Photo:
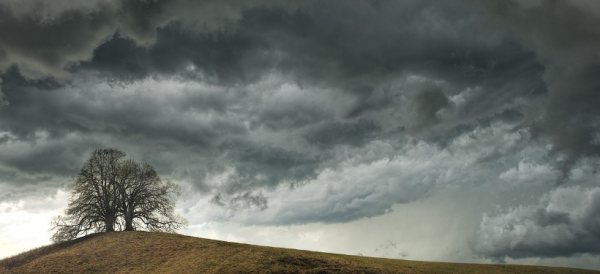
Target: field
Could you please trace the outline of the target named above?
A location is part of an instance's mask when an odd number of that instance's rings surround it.
[[[323,253],[243,244],[198,238],[174,234],[142,232],[112,232],[92,235],[69,242],[41,247],[0,261],[0,273],[600,273],[596,271],[563,268],[532,266],[469,264],[427,262],[366,257]]]

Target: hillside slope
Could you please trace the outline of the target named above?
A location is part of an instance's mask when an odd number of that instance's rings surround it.
[[[222,273],[407,273],[600,273],[595,271],[531,266],[436,263],[342,255],[258,246],[205,239],[173,234],[141,232],[113,232],[92,235],[70,242],[38,248],[0,261],[0,273]]]

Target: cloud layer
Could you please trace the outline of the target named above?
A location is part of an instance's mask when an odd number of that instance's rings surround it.
[[[521,206],[512,209],[505,213],[492,217],[484,216],[480,228],[474,249],[480,254],[491,257],[501,261],[506,257],[514,258],[533,257],[566,257],[585,253],[600,254],[600,188],[587,188],[571,187],[555,189],[541,199],[537,205]]]

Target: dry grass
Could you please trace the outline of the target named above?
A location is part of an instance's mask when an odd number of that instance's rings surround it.
[[[139,232],[113,232],[92,235],[70,242],[38,248],[0,261],[0,273],[600,273],[596,271],[574,269],[530,266],[439,263],[352,256],[257,246],[204,239],[174,234]]]

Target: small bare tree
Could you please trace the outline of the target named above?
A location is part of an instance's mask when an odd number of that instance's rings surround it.
[[[117,219],[117,202],[115,198],[117,192],[116,183],[116,179],[119,173],[119,165],[120,161],[125,155],[122,151],[111,149],[94,150],[91,157],[84,164],[82,168],[75,178],[75,183],[67,209],[65,211],[65,216],[58,216],[52,220],[53,229],[57,231],[52,237],[53,242],[58,242],[73,239],[82,234],[85,235],[91,232],[114,231],[114,225]]]
[[[180,191],[177,185],[170,182],[163,183],[154,168],[147,164],[140,164],[128,159],[123,165],[121,173],[123,178],[128,178],[119,185],[120,203],[119,211],[124,220],[126,231],[132,231],[141,228],[152,231],[158,231],[173,232],[186,223],[186,221],[174,214],[174,202],[172,198],[173,195],[179,195]]]
[[[163,183],[154,169],[148,164],[141,165],[132,160],[122,160],[126,153],[112,149],[101,149],[93,151],[92,156],[86,161],[81,170],[75,178],[75,183],[68,206],[64,215],[55,217],[50,225],[55,232],[51,239],[55,242],[62,242],[95,232],[114,231],[115,227],[127,230],[146,229],[144,230],[173,232],[187,223],[184,219],[174,214],[174,196],[179,194],[178,186],[170,182]]]

